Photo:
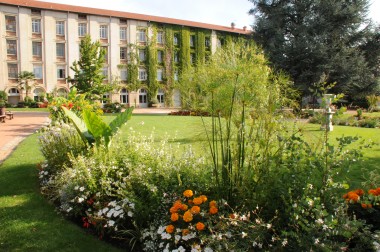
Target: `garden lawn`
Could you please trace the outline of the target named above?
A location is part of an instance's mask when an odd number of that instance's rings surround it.
[[[46,199],[39,193],[38,177],[38,173],[36,169],[36,164],[44,159],[39,150],[37,139],[37,135],[33,135],[25,140],[9,158],[4,163],[0,165],[0,251],[111,251],[120,251],[110,245],[99,240],[94,236],[89,234],[79,226],[66,220],[54,210],[54,206],[48,203]]]

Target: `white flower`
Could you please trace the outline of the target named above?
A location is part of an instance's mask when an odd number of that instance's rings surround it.
[[[314,243],[317,244],[320,242],[318,238],[316,239],[315,239]]]
[[[272,224],[268,224],[266,225],[267,229],[268,229],[272,228]]]
[[[244,221],[248,220],[247,219],[246,215],[242,215],[240,218],[240,220]]]
[[[322,226],[323,230],[327,230],[328,228],[329,227],[325,224]]]
[[[78,189],[82,192],[83,191],[84,191],[85,188],[83,186]]]
[[[84,200],[85,199],[81,197],[79,198],[78,199],[78,203],[82,203]]]
[[[245,238],[247,235],[247,233],[243,232],[242,233],[242,238]]]
[[[128,211],[127,215],[130,217],[134,216],[132,215],[134,214],[130,211]]]
[[[109,221],[107,222],[109,227],[110,227],[114,226],[115,222],[116,221],[111,220],[107,220]]]
[[[287,245],[288,243],[287,239],[285,239],[282,241],[282,245],[283,247]]]
[[[175,241],[177,244],[179,240],[180,242],[181,236],[180,235],[175,235]]]
[[[79,186],[75,186],[74,189],[74,190],[78,190],[79,188]]]
[[[316,220],[316,223],[318,224],[322,224],[325,222],[320,218]]]
[[[256,224],[261,224],[261,221],[259,219],[255,219]]]
[[[74,208],[70,207],[65,211],[67,212],[69,212]]]
[[[213,249],[209,247],[206,247],[204,250],[204,252],[213,252]]]

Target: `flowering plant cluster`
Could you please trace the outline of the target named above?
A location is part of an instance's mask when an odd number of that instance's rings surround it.
[[[347,202],[352,204],[359,203],[360,203],[361,207],[365,209],[380,206],[380,187],[377,188],[368,190],[368,194],[365,194],[364,190],[362,189],[357,189],[349,192],[343,195],[343,197],[346,201]]]

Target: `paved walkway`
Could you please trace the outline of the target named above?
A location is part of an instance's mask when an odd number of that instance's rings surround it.
[[[18,144],[28,136],[32,134],[42,127],[50,122],[49,113],[45,112],[14,112],[14,119],[10,120],[7,118],[4,123],[0,123],[0,164],[5,160],[18,145]],[[176,111],[176,109],[162,108],[137,108],[132,112],[135,114],[167,114],[172,111]]]

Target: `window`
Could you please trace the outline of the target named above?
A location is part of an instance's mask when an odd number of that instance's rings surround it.
[[[66,68],[67,67],[63,66],[58,65],[57,68],[57,78],[60,79],[65,79],[66,77]]]
[[[120,40],[127,40],[127,27],[120,27]]]
[[[123,104],[128,104],[129,102],[129,97],[127,89],[126,90],[125,88],[121,90],[120,95],[120,103]]]
[[[64,21],[56,21],[56,35],[60,36],[64,36],[65,34],[65,30],[64,23],[65,25]]]
[[[127,58],[127,47],[120,47],[120,60],[126,60]]]
[[[142,68],[139,68],[138,71],[138,77],[140,81],[145,81],[147,78],[147,74],[146,69]]]
[[[39,34],[41,33],[41,19],[32,19],[32,33]]]
[[[190,38],[190,46],[193,47],[195,46],[195,35],[191,35]]]
[[[175,70],[174,75],[174,80],[177,81],[178,81],[179,77],[179,75],[178,70]]]
[[[127,73],[127,69],[121,69],[120,72],[120,77],[121,81],[127,81],[127,76],[128,78]]]
[[[87,23],[79,23],[78,26],[78,36],[80,37],[84,37],[87,33]]]
[[[140,62],[144,62],[145,60],[145,49],[139,49],[138,52]]]
[[[43,78],[42,69],[42,65],[33,65],[33,72],[36,79],[41,79]]]
[[[42,43],[40,42],[34,42],[33,40],[32,45],[32,52],[33,56],[40,57],[42,57]]]
[[[147,103],[147,91],[144,89],[140,89],[139,94],[139,101],[140,105],[142,103]]]
[[[163,79],[163,70],[161,69],[157,69],[157,75],[156,80],[158,81],[162,81]]]
[[[164,56],[164,52],[159,50],[158,52],[157,50],[157,59],[158,63],[162,63],[163,61]]]
[[[40,88],[36,88],[33,92],[34,97],[34,101],[38,102],[41,101],[41,102],[43,101],[42,97],[44,96],[44,90]]]
[[[158,103],[164,103],[164,93],[162,89],[159,89],[158,92],[157,97]]]
[[[17,79],[18,77],[18,65],[13,63],[8,63],[8,78]]]
[[[10,55],[17,55],[17,41],[15,40],[6,40],[7,46],[7,54]]]
[[[139,29],[137,32],[137,41],[140,42],[146,42],[146,33],[145,29]]]
[[[78,14],[78,19],[85,20],[87,20],[87,15],[85,14]]]
[[[174,34],[173,40],[173,44],[176,46],[180,45],[179,44],[179,34]]]
[[[108,67],[103,67],[102,70],[102,75],[105,77],[102,79],[107,79],[108,77]]]
[[[103,39],[108,39],[108,26],[106,25],[100,25],[100,38]]]
[[[16,17],[14,16],[5,16],[6,30],[6,31],[15,32],[16,32]]]
[[[191,53],[190,56],[191,64],[195,64],[196,60],[196,56],[195,53]]]
[[[11,88],[10,90],[9,88],[8,95],[9,96],[19,96],[19,90],[15,88]]]
[[[65,44],[63,43],[56,43],[56,56],[59,57],[65,57]]]
[[[163,33],[164,32],[160,31],[158,32],[157,33],[157,43],[162,44],[163,44]]]
[[[109,94],[103,94],[102,99],[102,104],[105,104],[109,102],[110,101],[109,96]]]
[[[35,8],[31,9],[31,14],[34,15],[39,15],[40,17],[41,13],[41,10],[39,9],[33,9]]]
[[[179,53],[177,50],[174,54],[174,61],[175,63],[179,63]]]
[[[206,37],[205,40],[205,47],[208,48],[211,46],[211,42],[209,37]]]

